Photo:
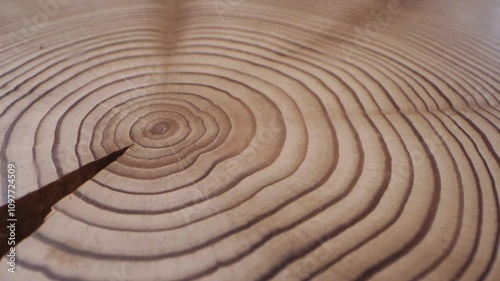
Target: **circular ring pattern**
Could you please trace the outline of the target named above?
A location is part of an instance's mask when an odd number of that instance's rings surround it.
[[[251,280],[492,280],[500,274],[499,241],[500,114],[498,36],[489,12],[493,3],[464,1],[452,8],[439,1],[412,3],[396,1],[211,1],[130,1],[126,6],[112,0],[92,3],[57,1],[60,9],[48,25],[23,44],[1,46],[0,101],[1,164],[15,163],[20,171],[18,196],[26,195],[110,154],[126,149],[123,155],[54,206],[54,211],[35,233],[18,245],[18,280]],[[77,26],[87,26],[90,20],[94,25],[75,33]],[[12,18],[5,18],[3,27],[11,25]],[[460,14],[467,9],[475,18]],[[13,6],[12,15],[23,13]],[[6,187],[1,198],[6,201]]]

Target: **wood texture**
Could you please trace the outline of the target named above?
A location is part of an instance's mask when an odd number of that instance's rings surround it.
[[[124,154],[72,193],[56,203],[40,228],[17,246],[17,274],[7,273],[5,256],[1,261],[0,280],[113,280],[405,280],[500,280],[499,235],[499,127],[500,5],[498,1],[290,1],[282,0],[96,1],[13,1],[1,0],[0,23],[0,125],[2,204],[6,203],[6,164],[16,164],[17,197],[24,196],[115,152],[126,149]]]

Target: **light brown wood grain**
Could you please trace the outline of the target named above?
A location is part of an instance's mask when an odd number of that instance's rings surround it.
[[[1,260],[0,280],[113,280],[435,280],[500,280],[499,236],[500,129],[499,1],[366,1],[219,0],[113,1],[2,1],[0,22],[0,156],[3,205],[6,201],[6,164],[16,164],[18,197],[33,194],[69,174],[123,149],[125,153],[52,207],[52,211],[38,229],[17,245],[17,274],[7,272],[6,257]]]

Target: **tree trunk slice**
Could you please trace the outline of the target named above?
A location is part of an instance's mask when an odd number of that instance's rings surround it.
[[[17,246],[16,274],[7,273],[7,258],[3,256],[0,280],[98,280],[107,281],[146,280],[500,280],[499,236],[499,79],[500,74],[498,1],[252,1],[248,0],[138,1],[47,1],[3,1],[0,23],[0,121],[2,204],[7,202],[7,163],[16,164],[16,197],[39,193],[45,186],[67,186],[63,178],[90,165],[98,172],[73,192],[54,204],[41,202],[41,208],[53,208],[41,226]],[[103,169],[94,162],[124,150],[123,154]],[[35,214],[37,198],[25,207]]]

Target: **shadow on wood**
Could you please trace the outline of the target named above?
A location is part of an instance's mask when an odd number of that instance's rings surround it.
[[[16,245],[35,231],[42,225],[46,217],[50,212],[53,205],[66,196],[73,192],[84,183],[93,177],[100,171],[119,158],[129,147],[126,147],[94,162],[89,163],[74,171],[64,176],[58,180],[39,189],[15,201],[15,217],[17,220],[15,223],[15,241]],[[5,227],[0,229],[0,253],[3,257],[12,246],[7,243],[10,232],[9,228]],[[0,208],[0,220],[7,223],[8,213],[8,203]]]

